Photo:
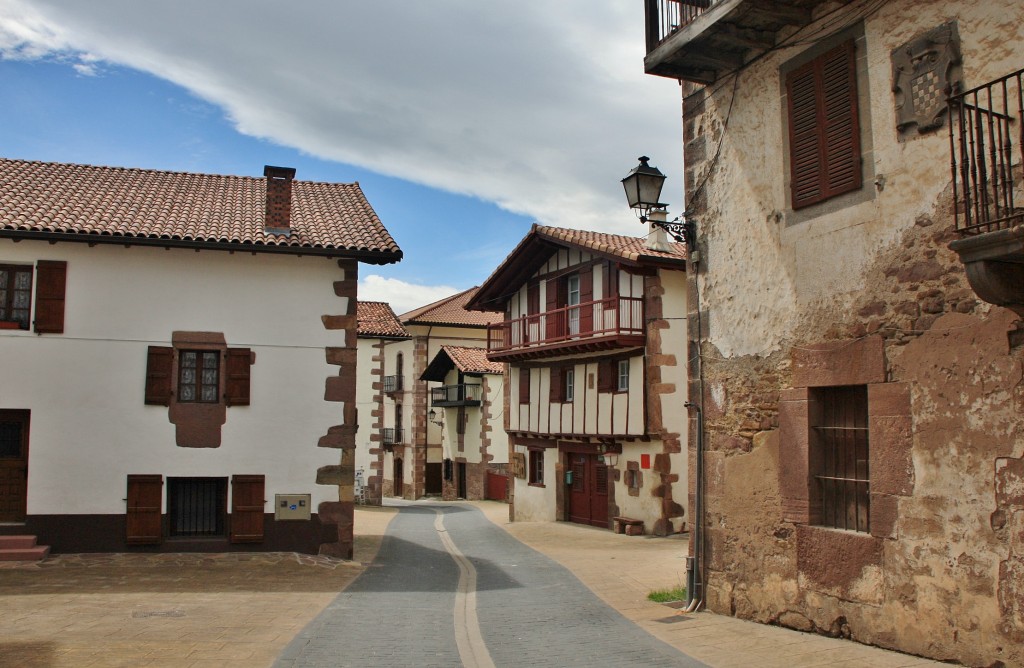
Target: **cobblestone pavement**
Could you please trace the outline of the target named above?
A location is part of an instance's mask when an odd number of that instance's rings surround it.
[[[567,569],[508,535],[469,504],[419,504],[404,506],[389,527],[376,562],[291,643],[276,664],[280,668],[336,666],[703,666],[674,648],[653,638],[600,600]],[[440,537],[445,531],[475,572],[475,613],[487,656],[467,657],[456,644],[459,569]],[[442,515],[443,528],[438,526],[437,513]]]

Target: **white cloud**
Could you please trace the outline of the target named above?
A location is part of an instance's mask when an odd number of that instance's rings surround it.
[[[682,171],[679,88],[672,82],[643,75],[643,3],[636,0],[597,3],[587,0],[491,3],[468,0],[394,3],[315,0],[285,4],[263,0],[180,0],[171,4],[121,0],[0,0],[0,57],[66,59],[84,74],[95,73],[99,61],[136,68],[173,81],[222,108],[241,132],[288,145],[317,156],[354,164],[449,191],[473,195],[548,224],[636,234],[636,219],[626,210],[618,181],[644,152],[671,178],[665,198],[680,212]]]
[[[361,278],[358,289],[359,299],[363,301],[380,301],[389,303],[395,313],[399,315],[461,292],[461,289],[449,286],[432,286],[418,285],[397,279],[384,277],[379,275],[369,274]]]

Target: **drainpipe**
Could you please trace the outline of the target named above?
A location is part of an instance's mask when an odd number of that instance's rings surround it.
[[[704,429],[702,408],[697,404],[687,401],[683,406],[697,410],[696,477],[695,502],[693,517],[694,538],[693,543],[693,555],[687,558],[687,601],[686,612],[693,612],[699,609],[704,602],[703,553],[703,492],[704,482],[703,449],[703,437]]]
[[[704,574],[704,493],[705,481],[704,458],[704,420],[702,404],[705,395],[702,350],[702,334],[703,330],[698,276],[694,275],[697,325],[696,341],[697,353],[699,403],[688,401],[683,404],[687,408],[692,408],[697,411],[696,462],[693,525],[694,536],[693,543],[693,554],[687,558],[687,601],[686,612],[694,612],[704,604],[706,585]],[[684,230],[688,254],[688,273],[695,270],[702,259],[697,242],[696,220],[689,219],[684,222]]]

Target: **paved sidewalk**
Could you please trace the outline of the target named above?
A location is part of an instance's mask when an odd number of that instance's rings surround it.
[[[372,561],[395,508],[357,509],[358,535],[353,562],[288,553],[171,554],[58,554],[40,563],[0,562],[0,668],[57,668],[171,666],[178,668],[250,668],[269,665],[292,638]]]
[[[242,668],[269,666],[291,641],[373,560],[395,508],[356,508],[356,560],[352,562],[276,553],[145,555],[57,555],[40,564],[0,564],[0,668],[51,668],[105,666],[152,666]],[[757,666],[795,668],[822,666],[877,668],[949,666],[853,643],[701,612],[678,622],[675,610],[645,600],[652,589],[672,587],[685,581],[685,542],[679,538],[629,537],[567,523],[507,523],[508,505],[495,502],[469,502],[511,535],[565,566],[604,601],[659,639],[714,667]]]
[[[827,666],[833,668],[947,668],[951,665],[855,643],[709,613],[684,614],[664,605],[650,602],[646,597],[650,591],[685,585],[685,557],[688,543],[680,536],[664,538],[627,536],[589,527],[561,522],[509,522],[507,504],[486,502],[468,502],[482,510],[490,520],[521,541],[564,565],[604,601],[656,637],[714,668],[806,668]]]

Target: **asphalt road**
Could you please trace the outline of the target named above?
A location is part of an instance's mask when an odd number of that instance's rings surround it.
[[[704,665],[651,636],[603,602],[565,568],[513,538],[469,505],[404,505],[389,526],[376,560],[286,647],[274,666],[281,668],[332,667],[465,666],[469,668],[551,666],[670,666],[699,667]]]

